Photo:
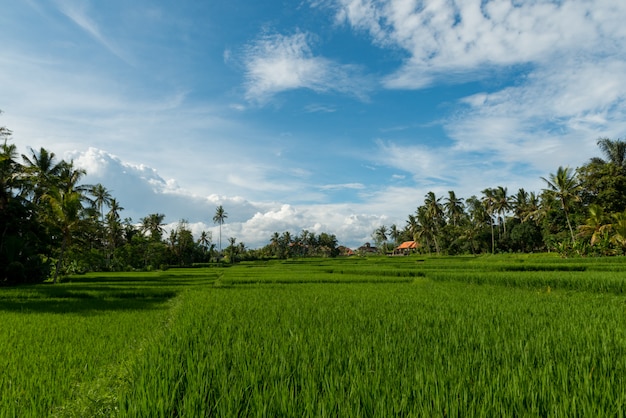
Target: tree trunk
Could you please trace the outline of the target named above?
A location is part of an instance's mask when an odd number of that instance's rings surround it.
[[[53,283],[56,284],[57,282],[58,275],[60,268],[61,268],[64,254],[67,244],[67,239],[64,235],[64,238],[62,242],[61,250],[60,251],[59,258],[56,265],[55,272],[53,279]]]

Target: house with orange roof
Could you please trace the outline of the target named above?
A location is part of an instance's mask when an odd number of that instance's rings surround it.
[[[420,246],[417,242],[413,241],[405,241],[395,248],[393,254],[396,255],[407,255],[416,250]]]

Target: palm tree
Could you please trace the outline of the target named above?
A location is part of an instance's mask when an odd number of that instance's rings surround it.
[[[419,226],[417,230],[417,237],[420,241],[422,238],[425,242],[429,253],[430,253],[430,243],[432,239],[435,246],[436,253],[439,254],[440,250],[439,244],[437,238],[437,233],[436,220],[426,206],[421,206],[417,208],[416,216],[416,220]]]
[[[31,147],[31,157],[22,154],[22,158],[25,164],[25,170],[33,179],[32,183],[33,203],[38,204],[46,191],[53,187],[56,187],[58,179],[62,174],[64,168],[68,168],[64,161],[57,163],[55,154],[42,147],[37,154]]]
[[[463,198],[457,198],[454,191],[449,191],[449,196],[445,200],[444,207],[446,215],[453,226],[457,226],[460,220],[464,213],[464,209]]]
[[[94,198],[93,201],[94,206],[101,216],[101,222],[104,223],[104,205],[110,205],[112,197],[110,193],[102,184],[99,183],[90,187],[89,192]]]
[[[229,245],[228,249],[230,250],[230,258],[231,264],[234,264],[235,260],[235,256],[237,248],[235,244],[236,244],[236,238],[234,237],[229,237],[228,242],[229,240]]]
[[[62,241],[59,256],[54,274],[53,283],[57,282],[58,274],[62,266],[64,254],[68,246],[74,232],[81,220],[80,215],[83,208],[82,205],[83,196],[78,192],[74,190],[69,191],[56,188],[47,192],[42,198],[49,203],[53,217],[52,221],[60,228]]]
[[[506,187],[498,186],[494,191],[494,208],[495,212],[499,214],[499,220],[500,218],[502,223],[503,231],[506,235],[506,214],[511,208],[511,198],[507,195],[507,191],[508,191]]]
[[[222,205],[219,205],[216,209],[215,215],[213,217],[213,222],[219,224],[219,249],[220,253],[222,251],[221,236],[222,225],[223,225],[228,216],[224,209]]]
[[[150,234],[150,238],[154,241],[160,241],[164,232],[163,223],[165,216],[164,214],[155,213],[153,214],[149,214],[148,216],[141,219],[142,226],[141,227],[142,232],[147,232]]]
[[[611,238],[611,242],[620,246],[621,246],[622,250],[626,250],[626,211],[622,212],[612,214],[613,219],[613,223],[611,225],[612,234]]]
[[[0,211],[3,211],[8,205],[9,200],[13,197],[14,190],[18,185],[21,175],[21,166],[16,162],[17,152],[17,147],[13,144],[7,144],[6,140],[0,147]]]
[[[579,236],[586,237],[590,237],[590,244],[593,246],[607,231],[612,226],[605,221],[607,221],[606,216],[602,207],[596,204],[591,204],[588,209],[589,215],[584,225],[579,225]]]
[[[386,253],[386,244],[388,237],[387,238],[387,233],[388,231],[386,225],[382,225],[374,231],[374,239],[382,244],[383,249],[382,250],[382,254]]]
[[[399,240],[402,235],[402,231],[398,228],[396,224],[392,224],[390,228],[389,233],[394,242],[394,246],[399,244]]]
[[[593,163],[606,164],[610,164],[623,169],[626,165],[626,142],[619,139],[615,140],[612,140],[608,138],[600,138],[596,141],[598,146],[606,158],[606,161],[597,157],[592,159]]]
[[[427,227],[431,230],[430,234],[433,240],[437,254],[441,253],[437,238],[439,235],[441,225],[445,222],[443,218],[444,216],[443,206],[440,202],[441,198],[437,198],[434,192],[430,191],[425,195],[424,205],[426,212],[426,218],[421,220],[426,222],[420,222],[423,228]]]
[[[491,231],[492,250],[492,254],[496,253],[495,252],[495,245],[494,222],[494,213],[496,213],[495,204],[496,198],[496,194],[495,189],[489,188],[482,191],[484,196],[482,200],[485,209],[487,214],[489,215]]]
[[[548,179],[541,177],[541,179],[545,181],[548,187],[545,191],[553,196],[560,201],[562,208],[564,212],[571,237],[573,243],[575,240],[574,234],[569,217],[569,210],[572,203],[575,202],[580,201],[580,197],[578,194],[581,189],[581,186],[576,176],[575,172],[568,167],[563,168],[561,165],[557,170],[556,174],[551,173]]]
[[[205,231],[202,231],[200,236],[198,240],[198,244],[200,245],[203,250],[204,255],[206,255],[207,251],[210,247],[212,243],[212,235],[210,231],[209,232]]]
[[[78,169],[74,168],[73,162],[60,161],[59,166],[59,170],[58,179],[55,180],[56,182],[55,186],[66,191],[75,191],[81,194],[81,199],[85,201],[85,197],[84,193],[88,190],[90,186],[84,185],[78,185],[78,183],[83,176],[87,174],[85,169]]]
[[[118,242],[122,241],[122,233],[123,229],[120,220],[120,212],[125,209],[120,206],[116,198],[111,198],[109,205],[109,211],[106,215],[106,222],[108,227],[109,245],[112,254],[114,252]],[[111,254],[107,254],[107,258],[108,256]]]
[[[405,227],[405,229],[413,241],[418,241],[418,237],[420,226],[416,216],[412,214],[409,214],[408,217]]]

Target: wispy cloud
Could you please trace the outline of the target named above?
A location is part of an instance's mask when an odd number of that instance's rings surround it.
[[[326,58],[314,55],[310,45],[311,41],[311,35],[303,32],[298,32],[290,36],[277,34],[265,35],[248,46],[245,51],[246,83],[246,98],[251,101],[263,103],[276,94],[285,91],[297,89],[309,89],[319,93],[328,92],[336,92],[355,96],[363,100],[367,98],[367,93],[371,88],[369,80],[362,74],[360,69],[353,65],[340,64]]]
[[[623,45],[626,33],[622,20],[626,12],[626,3],[609,0],[590,2],[584,0],[515,2],[493,0],[484,2],[472,1],[454,2],[432,1],[417,2],[401,0],[380,1],[372,0],[338,0],[334,3],[338,21],[347,23],[356,29],[367,31],[377,45],[400,48],[409,54],[400,69],[386,78],[386,86],[394,88],[420,88],[432,83],[437,79],[450,80],[462,73],[483,71],[491,66],[507,66],[523,63],[541,63],[553,60],[571,51],[588,51],[600,56],[619,52],[617,45]]]
[[[331,184],[320,186],[321,191],[322,190],[360,190],[365,188],[365,186],[361,183],[346,183],[342,184]]]
[[[82,2],[75,2],[67,0],[57,0],[57,4],[60,11],[72,21],[111,53],[130,65],[134,65],[134,61],[132,57],[127,51],[120,47],[117,43],[105,36],[95,21],[88,15],[87,8],[88,3]]]

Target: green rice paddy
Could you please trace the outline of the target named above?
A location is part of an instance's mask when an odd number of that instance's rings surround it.
[[[475,257],[387,257],[275,261],[240,264],[229,268],[179,269],[151,273],[91,274],[73,277],[60,285],[41,285],[0,289],[0,417],[80,416],[166,417],[231,416],[352,416],[357,417],[494,416],[626,416],[626,258],[562,259],[548,255]]]

